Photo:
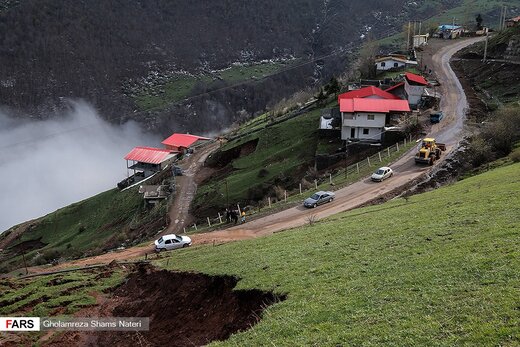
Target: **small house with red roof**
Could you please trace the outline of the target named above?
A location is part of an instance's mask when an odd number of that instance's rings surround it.
[[[169,137],[162,142],[166,149],[173,151],[182,153],[186,153],[190,149],[198,146],[205,142],[210,140],[210,138],[188,134],[182,134],[174,133]]]
[[[395,98],[388,99],[382,98],[344,98],[339,100],[341,116],[341,140],[357,140],[369,142],[380,142],[383,138],[384,128],[390,121],[395,116],[410,112],[410,108],[406,100]]]
[[[142,172],[146,176],[152,173],[160,171],[173,162],[179,152],[169,150],[149,147],[134,147],[124,158],[127,162],[127,169],[134,170],[134,174],[138,171]]]
[[[409,103],[412,108],[417,108],[421,100],[424,90],[428,84],[427,80],[423,77],[412,73],[406,72],[404,78],[404,87]]]

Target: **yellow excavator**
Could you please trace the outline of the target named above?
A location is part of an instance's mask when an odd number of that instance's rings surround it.
[[[446,145],[442,143],[437,143],[434,138],[424,138],[418,151],[415,156],[415,160],[416,164],[426,164],[433,165],[436,160],[440,159],[442,152],[446,150]]]

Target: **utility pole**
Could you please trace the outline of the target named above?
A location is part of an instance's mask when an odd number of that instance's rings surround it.
[[[408,34],[406,45],[406,51],[409,51],[410,45],[410,36],[411,22],[409,21],[407,30]]]
[[[484,51],[483,62],[486,62],[487,56],[488,39],[488,32],[486,32],[486,37]]]
[[[226,178],[224,181],[225,182],[226,192],[226,207],[229,207],[229,199],[228,186],[228,182]]]

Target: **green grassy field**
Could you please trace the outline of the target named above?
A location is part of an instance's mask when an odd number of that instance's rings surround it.
[[[225,151],[253,140],[258,140],[255,151],[232,161],[233,170],[227,177],[229,201],[233,202],[248,199],[249,190],[264,184],[271,185],[275,179],[285,176],[291,176],[297,170],[305,169],[313,159],[316,150],[318,130],[317,128],[320,110],[316,109],[305,114],[267,128],[260,131],[228,143],[221,149]],[[198,187],[196,197],[194,202],[196,206],[206,205],[225,209],[226,201],[226,188],[222,178],[218,177]],[[260,174],[260,170],[265,170],[265,174]]]
[[[33,278],[12,280],[8,282],[4,280],[0,281],[0,290],[2,294],[0,300],[0,314],[4,316],[19,315],[29,310],[32,316],[44,317],[56,314],[57,309],[61,308],[58,314],[69,315],[84,307],[90,306],[96,303],[95,297],[89,293],[96,292],[101,292],[120,283],[124,277],[124,273],[119,270],[114,271],[101,268],[83,272],[79,271],[61,274],[57,274]]]
[[[206,245],[173,252],[152,262],[157,266],[175,270],[234,275],[241,278],[237,289],[257,288],[286,294],[288,299],[265,309],[261,322],[249,330],[232,336],[229,340],[211,344],[226,346],[352,346],[519,346],[520,339],[520,216],[518,212],[520,184],[519,176],[520,162],[495,169],[436,190],[404,199],[395,199],[387,203],[342,213],[306,226],[262,238],[214,246]],[[0,280],[0,314],[37,316],[68,315],[95,302],[92,292],[100,292],[121,283],[125,273],[115,269],[52,275],[28,279]]]
[[[145,90],[135,97],[135,102],[140,110],[146,110],[161,109],[171,104],[182,100],[190,95],[195,86],[199,83],[210,85],[214,81],[219,79],[224,81],[231,85],[241,81],[254,80],[260,79],[275,73],[288,65],[286,63],[278,62],[276,63],[265,63],[246,66],[233,66],[227,69],[222,70],[213,75],[190,76],[186,75],[179,75],[172,78],[163,85]]]
[[[37,241],[38,245],[25,250],[25,256],[29,265],[45,264],[56,258],[64,258],[77,257],[87,253],[98,253],[111,244],[119,245],[129,239],[134,239],[128,234],[165,215],[165,202],[150,210],[144,207],[142,196],[138,194],[136,188],[121,192],[115,188],[82,201],[70,205],[47,215],[36,221],[32,227],[11,243],[2,256],[2,268],[6,270],[22,266],[22,244]]]
[[[314,224],[259,239],[222,245],[197,247],[173,254],[170,268],[216,274],[231,274],[241,277],[239,288],[260,288],[288,294],[287,300],[267,309],[261,322],[249,331],[235,335],[229,340],[215,345],[293,345],[338,346],[354,345],[415,346],[518,346],[520,341],[520,216],[518,208],[520,196],[519,164],[512,164],[427,193],[341,214]],[[156,263],[165,267],[165,259]]]

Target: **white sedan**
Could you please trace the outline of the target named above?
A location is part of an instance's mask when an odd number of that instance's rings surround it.
[[[187,236],[181,236],[173,234],[169,234],[161,237],[154,242],[155,246],[155,250],[158,252],[166,250],[171,250],[179,248],[184,248],[192,245],[192,240]]]
[[[372,181],[376,181],[381,182],[386,179],[392,176],[393,175],[393,171],[391,168],[387,167],[381,167],[374,173],[373,173],[371,177]]]

